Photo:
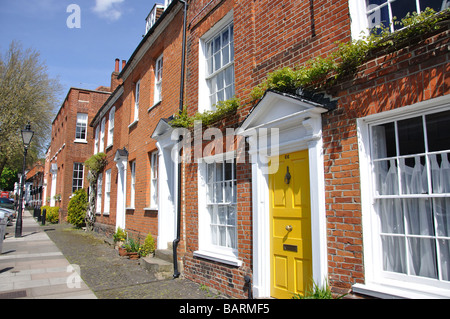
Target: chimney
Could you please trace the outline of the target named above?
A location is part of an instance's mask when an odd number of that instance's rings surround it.
[[[115,61],[115,72],[119,72],[119,63],[120,59],[118,58],[116,58]]]
[[[120,60],[121,59],[117,58],[115,60],[115,69],[113,73],[112,71],[111,78],[111,82],[110,91],[113,92],[117,87],[119,85],[122,83],[122,80],[118,78],[120,71]],[[123,63],[126,61],[122,60],[122,69],[125,64]]]
[[[123,69],[124,68],[126,64],[126,60],[122,60],[122,71]]]

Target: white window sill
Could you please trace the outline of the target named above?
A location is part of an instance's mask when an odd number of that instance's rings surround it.
[[[242,261],[237,259],[235,256],[226,255],[212,252],[203,250],[196,250],[198,251],[194,251],[193,256],[218,262],[226,264],[233,266],[239,267],[242,265]]]
[[[87,140],[76,139],[75,138],[74,143],[80,143],[87,144]]]
[[[139,119],[134,120],[131,124],[129,124],[128,128],[130,128],[138,123]]]
[[[109,216],[110,214],[110,212],[103,212],[103,216]]]
[[[148,108],[147,112],[149,112],[154,108],[158,106],[161,102],[161,100],[157,102],[153,105]]]
[[[390,285],[373,283],[363,284],[356,284],[352,286],[353,292],[378,298],[387,299],[438,299],[443,298],[447,299],[450,298],[450,291],[442,288],[425,286],[426,285],[408,284],[403,282],[403,287]]]
[[[145,206],[144,211],[158,211],[158,207],[146,207]]]
[[[126,207],[126,210],[135,210],[135,207]]]

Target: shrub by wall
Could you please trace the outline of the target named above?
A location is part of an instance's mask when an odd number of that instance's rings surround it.
[[[68,207],[68,212],[67,221],[76,227],[80,228],[85,225],[85,221],[86,213],[88,206],[88,200],[86,191],[83,189],[78,189],[74,194],[74,195],[69,202]]]
[[[57,224],[59,221],[59,207],[43,206],[41,208],[41,216],[43,213],[44,208],[46,211],[46,222],[53,224]]]

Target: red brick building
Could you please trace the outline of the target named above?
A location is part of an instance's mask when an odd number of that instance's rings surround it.
[[[60,207],[60,220],[66,218],[67,214],[67,207],[72,194],[78,189],[82,188],[87,189],[89,185],[87,181],[87,172],[84,167],[84,162],[92,155],[93,139],[93,129],[88,125],[90,120],[94,117],[98,110],[110,95],[109,88],[100,87],[101,90],[90,90],[78,88],[70,88],[68,93],[52,124],[52,132],[49,159],[49,165],[46,164],[50,171],[46,175],[47,182],[46,197],[47,204]]]
[[[257,101],[252,101],[249,92],[275,70],[300,65],[317,56],[326,57],[343,43],[358,39],[361,31],[413,11],[420,12],[430,5],[437,11],[443,11],[448,4],[419,0],[399,7],[397,2],[381,1],[368,5],[363,1],[262,1],[203,0],[187,2],[186,56],[183,103],[189,115],[215,110],[217,102],[239,97],[241,108],[210,125],[176,132],[168,118],[179,108],[182,41],[183,1],[172,1],[151,27],[118,77],[124,81],[97,115],[92,125],[99,128],[98,143],[107,136],[110,109],[115,107],[113,146],[106,150],[109,163],[101,180],[100,201],[105,202],[105,193],[109,192],[109,215],[105,213],[105,203],[97,219],[99,227],[123,227],[133,232],[157,234],[158,248],[163,248],[179,234],[178,261],[183,276],[233,297],[246,298],[250,292],[255,297],[291,298],[293,293],[304,293],[313,281],[321,285],[326,279],[334,292],[377,297],[450,297],[450,186],[448,182],[450,144],[449,20],[446,16],[436,30],[409,39],[393,49],[375,51],[352,73],[313,95],[300,89],[293,92],[269,90]],[[192,149],[185,148],[181,174],[172,158],[173,147],[177,146],[179,132],[201,140]],[[164,62],[164,76],[159,77],[161,54]],[[161,102],[156,104],[155,91],[161,92]]]
[[[179,102],[183,15],[182,5],[177,1],[169,2],[165,5],[155,5],[147,17],[146,34],[118,75],[119,79],[122,83],[112,94],[96,115],[91,124],[95,132],[94,153],[105,151],[108,163],[98,180],[96,228],[108,233],[114,232],[117,227],[125,228],[135,236],[139,235],[142,241],[150,232],[155,239],[159,249],[166,249],[173,240],[175,233],[175,217],[176,187],[175,165],[168,162],[170,158],[170,150],[167,145],[158,144],[152,136],[161,119],[168,118],[178,112]],[[167,161],[169,174],[159,175],[158,167],[165,167]],[[157,196],[161,193],[166,195]]]

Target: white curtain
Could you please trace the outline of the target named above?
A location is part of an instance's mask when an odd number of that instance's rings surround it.
[[[450,241],[445,239],[438,239],[439,259],[437,258],[435,236],[450,237],[450,198],[442,198],[410,198],[404,199],[386,198],[377,200],[376,205],[380,220],[382,236],[383,264],[384,270],[402,273],[407,273],[409,268],[409,274],[419,276],[431,278],[438,278],[436,261],[440,259],[441,279],[450,281]],[[406,159],[405,158],[385,160],[374,161],[374,169],[376,184],[376,189],[379,195],[399,195],[399,187],[402,194],[435,194],[450,193],[450,167],[447,154],[437,155],[433,154],[428,156],[431,170],[432,190],[428,190],[427,166],[422,164],[426,162],[424,156],[416,156]],[[373,153],[374,159],[381,159],[386,157],[386,151],[384,127],[378,126],[372,128],[373,140]],[[434,218],[437,223],[435,235]],[[405,234],[413,236],[401,236]]]

